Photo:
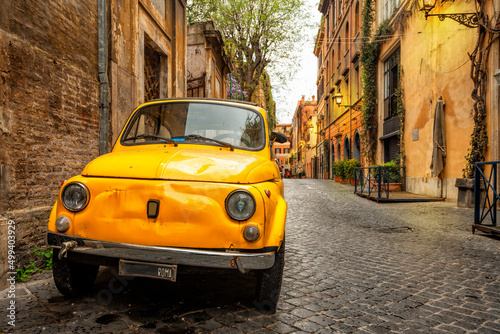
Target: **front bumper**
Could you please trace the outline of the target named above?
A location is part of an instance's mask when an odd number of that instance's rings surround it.
[[[258,270],[267,269],[273,266],[275,259],[275,252],[255,253],[229,252],[207,251],[203,250],[147,246],[94,240],[75,237],[49,231],[47,234],[47,244],[54,248],[61,248],[62,242],[76,241],[77,245],[76,247],[68,251],[68,256],[72,253],[94,257],[119,260],[120,259],[140,261],[153,263],[186,265],[189,266],[228,269],[238,269],[243,273],[249,270]]]

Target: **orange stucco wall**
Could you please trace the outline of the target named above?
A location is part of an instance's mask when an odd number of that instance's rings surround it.
[[[382,49],[378,68],[379,106],[379,125],[383,125],[383,112],[384,62],[398,46],[401,51],[402,81],[404,92],[404,104],[406,110],[404,136],[408,190],[413,192],[456,200],[455,178],[462,178],[462,171],[465,166],[467,152],[473,127],[471,112],[474,100],[470,97],[474,85],[470,78],[471,64],[468,54],[474,50],[477,38],[477,30],[466,27],[450,19],[440,20],[436,17],[430,17],[426,20],[422,13],[415,11],[410,17],[403,34],[399,31],[391,42],[385,43]],[[434,116],[436,103],[441,96],[445,104],[446,166],[439,178],[432,176],[430,166],[432,157]],[[444,4],[434,9],[432,13],[449,12],[474,12],[474,3],[456,2]],[[378,160],[383,161],[383,145],[379,145]],[[491,102],[487,97],[487,109],[490,110]],[[382,126],[379,126],[379,137],[382,136]],[[490,113],[488,113],[487,122],[489,123]],[[486,158],[490,158],[489,149]]]

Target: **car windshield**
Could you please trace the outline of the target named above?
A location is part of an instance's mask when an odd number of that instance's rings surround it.
[[[125,145],[149,144],[153,143],[164,142],[179,144],[198,143],[204,143],[212,145],[219,145],[234,148],[255,150],[263,148],[265,143],[265,132],[262,115],[250,109],[213,103],[185,102],[168,102],[146,106],[137,112],[128,127],[121,141]]]

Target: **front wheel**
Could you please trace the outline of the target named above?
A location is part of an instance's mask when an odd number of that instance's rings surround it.
[[[285,240],[283,240],[282,244],[276,255],[274,264],[271,268],[260,271],[257,274],[256,300],[254,303],[257,308],[262,312],[271,314],[275,313],[277,304],[279,297],[281,288],[285,257]]]
[[[59,254],[59,250],[54,249],[53,256],[53,276],[57,289],[64,295],[68,297],[75,297],[83,295],[91,289],[95,281],[99,267],[98,265],[91,265],[71,262],[66,259],[59,260],[58,256]]]

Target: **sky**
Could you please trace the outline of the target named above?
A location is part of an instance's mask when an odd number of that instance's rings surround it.
[[[311,17],[314,22],[313,27],[307,31],[307,38],[301,43],[297,45],[297,50],[301,50],[300,67],[291,81],[285,86],[273,85],[272,91],[274,99],[276,103],[276,111],[278,123],[291,123],[294,112],[298,101],[305,95],[305,100],[311,100],[312,95],[316,96],[317,89],[316,85],[317,75],[317,59],[313,52],[314,48],[314,39],[318,31],[319,23],[321,18],[321,14],[318,10],[318,6],[319,0],[305,0],[306,5]],[[271,84],[273,84],[272,72],[270,73],[271,79]]]

